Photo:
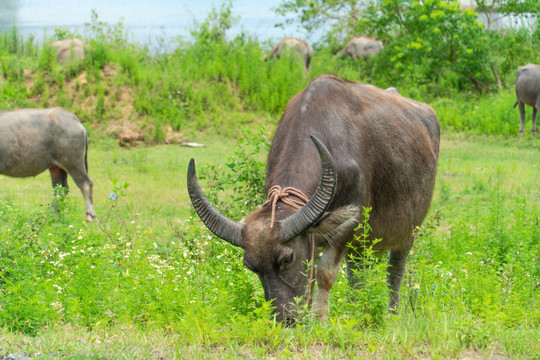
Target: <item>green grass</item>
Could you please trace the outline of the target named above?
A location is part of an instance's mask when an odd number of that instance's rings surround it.
[[[443,137],[438,175],[432,207],[408,262],[408,272],[402,288],[402,305],[399,317],[370,311],[372,305],[350,302],[346,277],[342,272],[332,292],[330,318],[325,324],[309,317],[289,330],[271,321],[258,278],[243,267],[240,250],[210,236],[197,219],[188,218],[191,211],[185,188],[185,175],[188,159],[195,156],[201,173],[205,163],[224,167],[238,147],[232,140],[212,137],[197,139],[209,145],[204,148],[161,146],[125,150],[103,140],[91,144],[90,169],[95,185],[95,201],[100,223],[83,224],[84,204],[77,188],[72,188],[61,216],[51,214],[47,205],[50,195],[48,174],[31,179],[0,179],[0,251],[2,262],[0,277],[0,354],[15,353],[40,354],[38,358],[202,358],[355,358],[501,358],[534,359],[540,356],[537,340],[540,335],[539,289],[540,273],[538,269],[540,208],[538,138],[504,138],[452,135]],[[115,204],[107,198],[114,186],[109,179],[117,179],[116,187],[130,183]],[[386,303],[386,297],[368,287],[368,296],[377,296],[371,301]],[[379,284],[384,280],[379,272],[373,272],[370,279]],[[234,184],[228,184],[226,194],[239,195],[230,192]],[[226,204],[230,196],[220,195]]]
[[[144,221],[154,222],[157,227],[166,226],[168,221],[175,221],[179,218],[184,218],[190,215],[189,198],[185,192],[188,161],[193,157],[200,163],[222,163],[231,153],[235,143],[233,139],[214,136],[205,136],[194,140],[207,146],[202,148],[173,145],[173,146],[162,145],[153,147],[138,147],[131,149],[119,147],[114,141],[98,140],[90,145],[88,157],[90,176],[94,183],[94,205],[98,214],[103,215],[107,213],[111,202],[108,197],[113,190],[112,180],[116,179],[118,185],[128,184],[128,192],[121,202],[126,206],[122,209],[122,215],[127,215],[136,210]],[[16,203],[22,211],[31,212],[40,207],[46,207],[51,198],[51,183],[48,171],[33,178],[18,179],[0,175],[0,186],[8,191],[2,191],[0,197]],[[80,207],[80,212],[84,215],[84,200],[80,191],[69,176],[70,199],[74,206]]]

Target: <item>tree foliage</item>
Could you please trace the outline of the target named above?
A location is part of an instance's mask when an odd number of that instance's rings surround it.
[[[286,24],[297,22],[305,29],[310,32],[322,27],[330,27],[332,34],[351,35],[362,20],[362,15],[368,2],[364,0],[286,0],[273,10],[279,15],[285,16],[292,15],[283,22]]]
[[[200,23],[196,22],[194,27],[190,32],[195,41],[205,43],[215,43],[224,41],[226,33],[238,20],[238,18],[232,15],[232,5],[231,1],[224,1],[221,5],[221,9],[216,9],[213,5],[204,21]]]
[[[540,11],[540,2],[537,0],[474,0],[477,12],[483,13],[486,19],[486,28],[490,29],[492,23],[504,17],[511,16],[519,17],[529,19],[536,19],[538,22]]]
[[[467,78],[473,82],[476,87],[486,90],[485,82],[489,80],[489,51],[487,34],[483,29],[483,25],[478,22],[476,13],[472,10],[462,10],[458,1],[432,0],[377,0],[368,7],[364,16],[378,37],[387,43],[387,57],[394,71],[402,76],[415,76],[420,81],[433,81],[451,71]]]
[[[513,43],[504,34],[492,36],[478,20],[478,13],[486,13],[486,19],[494,11],[505,17],[509,15],[529,18],[538,21],[540,10],[540,3],[536,0],[471,0],[477,7],[476,11],[471,9],[463,9],[459,0],[351,0],[347,1],[327,0],[284,0],[275,10],[277,14],[290,17],[284,23],[298,22],[305,30],[312,31],[322,27],[329,29],[323,37],[323,42],[333,50],[343,47],[346,40],[353,35],[362,35],[373,36],[384,43],[385,47],[383,52],[369,62],[373,64],[376,72],[383,73],[386,81],[392,83],[406,78],[420,84],[427,84],[450,78],[454,85],[461,87],[471,84],[483,91],[489,91],[492,84],[501,83],[496,69],[500,64],[507,63],[499,47],[500,41]],[[526,38],[538,39],[538,24],[535,34],[531,28]],[[525,56],[518,56],[517,61],[535,62],[534,56],[526,61]],[[533,47],[538,47],[538,41],[533,41]]]

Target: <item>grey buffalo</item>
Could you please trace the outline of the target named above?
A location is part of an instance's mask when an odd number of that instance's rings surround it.
[[[342,50],[337,53],[337,56],[342,56],[347,55],[353,57],[355,60],[361,57],[367,59],[376,55],[384,48],[381,42],[375,39],[366,37],[356,36],[351,38],[347,44]]]
[[[55,50],[57,54],[57,61],[62,64],[69,60],[78,59],[84,59],[84,47],[81,39],[74,39],[68,39],[58,40],[51,43],[51,45]]]
[[[515,88],[517,100],[514,106],[518,105],[520,114],[520,124],[519,135],[523,135],[525,118],[525,105],[529,105],[533,108],[532,113],[532,124],[531,135],[536,135],[536,126],[537,112],[540,107],[540,65],[528,64],[518,68],[515,84]]]
[[[305,69],[308,69],[310,64],[313,53],[312,47],[305,41],[301,40],[291,37],[285,37],[277,44],[268,56],[268,58],[279,58],[286,50],[291,51],[299,55],[303,60]]]
[[[92,195],[93,184],[87,173],[87,154],[88,140],[87,133],[84,127],[75,115],[61,108],[51,109],[24,109],[9,111],[0,111],[0,173],[12,177],[26,177],[35,176],[49,169],[54,189],[58,185],[64,188],[68,188],[67,175],[68,172],[82,192],[86,205],[86,221],[92,221],[96,216],[93,206]]]
[[[422,222],[429,208],[433,192],[439,153],[440,131],[437,116],[429,106],[373,86],[351,82],[332,75],[324,75],[313,80],[306,88],[291,99],[282,116],[272,142],[268,157],[266,181],[267,201],[257,210],[248,215],[243,223],[229,220],[212,207],[206,198],[197,180],[194,159],[190,161],[188,169],[188,192],[195,210],[203,222],[214,234],[245,251],[243,259],[246,266],[258,275],[267,301],[273,300],[277,320],[294,321],[298,311],[293,299],[303,297],[304,301],[311,302],[311,272],[306,263],[317,263],[316,279],[318,288],[312,307],[322,319],[329,313],[329,296],[343,260],[347,261],[349,278],[354,288],[362,285],[355,273],[363,265],[357,257],[350,257],[350,242],[359,250],[363,247],[353,235],[363,216],[362,207],[372,207],[369,222],[372,229],[369,240],[383,239],[372,246],[378,252],[390,251],[388,265],[389,311],[396,312],[399,302],[399,294],[408,255],[414,242],[414,231]]]

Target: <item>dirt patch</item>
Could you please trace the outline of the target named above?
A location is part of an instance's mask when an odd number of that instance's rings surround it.
[[[166,144],[185,144],[186,140],[182,133],[173,130],[172,126],[168,126],[165,140]]]
[[[153,135],[155,131],[153,124],[149,124],[145,116],[138,113],[135,106],[136,95],[133,89],[118,78],[123,76],[121,65],[113,63],[106,63],[101,71],[97,74],[82,69],[68,79],[66,75],[69,68],[63,68],[65,81],[60,81],[55,74],[41,74],[29,69],[23,69],[24,79],[29,92],[33,94],[31,100],[35,107],[41,107],[45,108],[61,106],[72,112],[84,123],[90,123],[93,131],[115,137],[121,146],[131,147],[157,142]],[[159,143],[174,144],[185,144],[187,140],[181,132],[173,130],[172,126],[163,126],[164,136],[159,137]],[[4,81],[0,76],[0,83]],[[69,105],[65,105],[67,100]]]
[[[112,135],[118,139],[120,146],[127,147],[131,147],[140,145],[144,142],[145,138],[145,134],[136,124],[132,123],[125,123],[123,124],[113,124],[107,129],[107,133]]]

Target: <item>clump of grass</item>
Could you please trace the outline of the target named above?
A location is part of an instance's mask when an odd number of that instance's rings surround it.
[[[462,132],[472,134],[497,135],[510,136],[516,135],[519,128],[519,113],[517,108],[513,108],[516,99],[514,89],[508,89],[495,94],[490,94],[472,101],[466,101],[454,99],[440,98],[433,103],[433,107],[437,113],[443,129]],[[530,115],[526,125],[531,125]]]

